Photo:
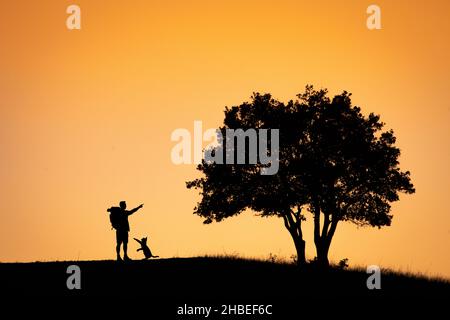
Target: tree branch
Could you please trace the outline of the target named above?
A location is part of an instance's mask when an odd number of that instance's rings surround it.
[[[286,214],[283,214],[282,216],[283,218],[285,227],[290,231],[291,229],[291,225],[290,227],[289,222],[287,218]]]
[[[322,228],[321,240],[322,239],[327,239],[328,229],[330,222],[329,214],[324,212],[324,222]]]
[[[301,218],[297,218],[298,212],[296,213],[291,210],[287,210],[285,214],[282,215],[283,217],[284,222],[285,226],[289,231],[291,234],[299,237],[302,238],[301,222]]]
[[[339,221],[339,218],[335,216],[336,217],[333,217],[331,222],[331,226],[326,239],[327,239],[327,242],[330,243],[333,237],[336,230],[337,225]]]
[[[316,245],[320,245],[320,209],[318,205],[317,204],[314,208],[314,241]]]

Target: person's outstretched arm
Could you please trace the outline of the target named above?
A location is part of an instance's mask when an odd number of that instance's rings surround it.
[[[142,204],[137,207],[127,212],[129,216],[130,215],[134,213],[143,207],[143,204]]]

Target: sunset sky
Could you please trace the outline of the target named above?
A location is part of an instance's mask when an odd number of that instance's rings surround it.
[[[409,170],[417,193],[403,196],[392,206],[393,226],[380,229],[360,228],[348,223],[339,224],[330,252],[331,261],[348,257],[350,266],[374,264],[395,269],[450,277],[449,151],[450,139],[450,2],[434,0],[421,1],[305,0],[109,1],[1,0],[0,7],[0,262],[105,259],[115,259],[115,234],[110,227],[107,208],[125,199],[131,208],[144,202],[144,208],[130,218],[131,237],[149,236],[150,248],[162,257],[183,257],[210,254],[238,254],[249,257],[267,258],[270,253],[288,259],[295,251],[293,243],[281,220],[276,218],[262,219],[249,212],[216,224],[204,225],[201,218],[192,214],[199,197],[196,191],[186,189],[185,182],[200,176],[193,165],[174,165],[169,154],[175,143],[170,140],[171,132],[180,127],[193,131],[194,120],[201,120],[205,129],[222,125],[225,106],[237,105],[249,99],[253,92],[270,93],[282,102],[293,98],[308,84],[329,89],[332,95],[345,90],[353,93],[353,103],[362,107],[363,112],[380,114],[387,127],[394,129],[401,152],[401,170]],[[74,2],[81,7],[81,30],[67,30],[65,9]],[[373,2],[381,7],[382,30],[368,30],[366,9]],[[309,259],[315,256],[310,214],[303,230]],[[130,257],[139,258],[137,243],[130,243]]]

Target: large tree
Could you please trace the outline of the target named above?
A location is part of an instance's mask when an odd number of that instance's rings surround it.
[[[395,146],[395,138],[392,130],[383,131],[384,125],[376,115],[363,116],[360,107],[352,106],[349,92],[344,92],[330,100],[326,90],[314,90],[312,86],[307,86],[304,93],[297,95],[298,99],[285,104],[275,100],[269,94],[261,95],[257,93],[253,95],[251,102],[225,109],[224,126],[219,129],[222,136],[229,129],[279,129],[279,171],[274,175],[261,175],[262,164],[221,164],[204,161],[197,167],[205,176],[187,183],[187,187],[200,189],[201,200],[193,211],[204,218],[206,224],[236,215],[249,208],[263,216],[277,216],[283,219],[286,228],[292,236],[300,265],[305,264],[305,243],[302,232],[302,221],[306,220],[305,211],[310,211],[314,220],[314,239],[318,262],[322,265],[328,265],[328,251],[339,221],[350,221],[356,224],[380,227],[390,225],[392,219],[390,203],[399,200],[399,192],[414,193],[414,188],[410,181],[409,172],[400,172],[398,159],[401,151]],[[222,144],[210,151],[213,155],[234,141],[224,140]]]

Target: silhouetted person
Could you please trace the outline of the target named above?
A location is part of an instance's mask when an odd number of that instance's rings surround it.
[[[128,215],[129,216],[144,206],[142,204],[131,210],[126,210],[126,201],[121,201],[119,205],[121,207],[112,207],[107,210],[110,214],[110,218],[112,227],[116,229],[116,246],[117,260],[122,261],[120,254],[120,247],[123,242],[124,259],[126,261],[132,260],[127,255],[128,234],[130,230],[128,219]]]

